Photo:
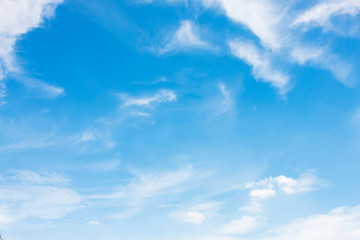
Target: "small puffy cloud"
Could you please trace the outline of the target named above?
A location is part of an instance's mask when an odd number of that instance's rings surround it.
[[[181,22],[179,28],[173,33],[169,36],[167,40],[164,41],[163,46],[156,50],[159,54],[163,54],[175,52],[182,49],[184,50],[188,49],[199,48],[210,48],[210,45],[208,43],[201,39],[200,34],[198,29],[193,22],[189,21],[190,20],[186,20]]]
[[[227,224],[223,225],[220,229],[220,233],[227,235],[240,235],[247,234],[254,231],[256,229],[261,225],[261,221],[258,217],[248,216],[244,216],[244,217],[234,220]]]
[[[323,181],[318,179],[315,175],[308,173],[302,174],[299,178],[295,179],[281,175],[277,177],[272,177],[261,179],[255,182],[249,182],[244,184],[244,188],[250,190],[249,196],[250,198],[250,203],[240,208],[241,211],[260,212],[263,210],[263,205],[259,202],[267,198],[274,197],[279,194],[283,194],[287,195],[294,194],[298,194],[313,191],[317,189],[320,186],[324,185]]]
[[[93,225],[101,225],[101,223],[100,222],[95,220],[92,220],[90,221],[86,224]]]
[[[270,190],[274,190],[276,192],[282,192],[286,194],[291,194],[307,192],[314,190],[323,184],[321,180],[320,180],[314,175],[307,173],[302,175],[297,179],[295,179],[281,175],[277,177],[271,177],[260,180],[256,182],[251,182],[244,184],[245,188],[252,189],[251,192],[255,190],[259,190],[259,196],[274,196]],[[260,193],[264,193],[263,195]]]
[[[186,207],[180,210],[177,210],[169,214],[169,216],[187,223],[187,222],[197,224],[203,223],[206,219],[217,215],[217,213],[222,207],[222,203],[218,202],[204,202],[202,203]]]
[[[177,96],[175,92],[171,90],[166,89],[162,89],[157,92],[153,95],[151,96],[147,96],[133,97],[126,94],[120,94],[119,96],[123,101],[122,107],[130,107],[134,106],[143,107],[151,107],[161,103],[177,101]]]

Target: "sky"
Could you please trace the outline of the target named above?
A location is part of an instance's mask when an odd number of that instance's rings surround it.
[[[360,0],[251,0],[0,0],[0,233],[4,240],[96,240],[321,240],[360,240],[360,67]]]

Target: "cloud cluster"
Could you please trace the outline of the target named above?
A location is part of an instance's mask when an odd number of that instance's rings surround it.
[[[332,16],[344,14],[355,15],[359,13],[359,2],[350,0],[344,1],[333,0],[331,1],[322,1],[308,10],[296,14],[294,9],[293,2],[279,2],[271,0],[258,0],[254,1],[238,0],[203,0],[204,4],[209,7],[217,6],[223,9],[223,13],[232,21],[245,27],[258,37],[260,44],[251,43],[247,40],[234,39],[229,42],[229,46],[233,55],[244,61],[253,68],[253,73],[255,78],[268,82],[279,89],[280,93],[286,93],[289,88],[290,76],[275,64],[281,62],[285,59],[290,62],[302,65],[308,65],[329,70],[341,82],[348,85],[352,84],[351,73],[351,65],[345,62],[324,47],[321,47],[316,43],[303,40],[304,30],[306,31],[316,24],[322,27],[327,27]]]
[[[360,205],[352,208],[346,207],[337,208],[326,214],[314,215],[298,219],[293,219],[287,224],[269,229],[264,232],[259,232],[251,238],[243,238],[228,236],[225,234],[231,234],[240,235],[252,232],[261,224],[255,217],[244,217],[238,220],[235,220],[221,228],[223,234],[206,236],[193,238],[187,238],[187,240],[267,240],[305,240],[319,240],[323,239],[332,240],[355,240],[360,239]]]
[[[273,197],[279,194],[283,194],[287,195],[292,194],[296,194],[308,192],[315,190],[320,186],[324,184],[323,181],[319,180],[316,176],[308,173],[302,174],[299,178],[295,179],[281,175],[277,177],[272,177],[261,179],[255,182],[251,182],[244,184],[244,188],[250,190],[249,196],[250,198],[250,203],[239,210],[254,212],[262,212],[262,206],[261,201],[268,198]]]
[[[267,82],[279,90],[279,94],[284,94],[292,88],[291,79],[291,68],[295,65],[309,66],[330,71],[337,80],[348,86],[352,86],[354,82],[352,64],[343,59],[332,51],[329,41],[321,41],[320,36],[310,39],[306,37],[307,32],[315,27],[319,27],[326,31],[331,31],[336,34],[343,35],[353,35],[359,32],[359,25],[345,26],[347,22],[340,18],[332,22],[332,18],[345,16],[354,17],[360,13],[360,6],[357,0],[323,0],[311,5],[307,8],[300,8],[296,1],[256,0],[252,1],[242,0],[198,0],[194,2],[204,5],[204,7],[221,13],[234,23],[249,31],[254,36],[239,36],[238,34],[228,35],[217,34],[217,38],[221,39],[229,48],[232,55],[250,65],[255,79]],[[202,39],[209,39],[209,33],[202,38],[199,30],[195,29],[196,24],[192,21],[182,21],[176,32],[171,35],[162,48],[157,49],[157,53],[163,54],[189,48],[202,48],[213,49],[212,44]]]

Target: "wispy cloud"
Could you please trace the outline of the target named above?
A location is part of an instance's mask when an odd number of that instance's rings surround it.
[[[193,174],[193,171],[191,167],[173,172],[166,172],[155,174],[145,174],[137,173],[137,178],[130,182],[129,184],[125,185],[118,186],[114,192],[110,194],[101,196],[101,195],[92,197],[94,198],[105,199],[116,199],[123,200],[122,202],[127,205],[134,205],[139,204],[148,199],[166,194],[176,193],[180,190],[179,186],[189,181]]]
[[[159,54],[163,54],[176,52],[180,50],[184,50],[200,48],[210,49],[211,48],[210,44],[205,41],[201,39],[200,33],[196,25],[192,21],[186,20],[181,22],[179,27],[174,33],[170,33],[161,45],[161,46],[154,49]]]
[[[177,96],[175,92],[171,90],[165,89],[163,89],[158,91],[158,92],[151,96],[144,96],[136,97],[130,96],[127,94],[119,94],[119,96],[122,100],[123,102],[122,106],[125,107],[137,106],[148,107],[152,107],[157,105],[161,103],[177,101]]]
[[[267,55],[265,53],[261,53],[259,48],[250,42],[246,42],[238,40],[228,42],[229,46],[233,55],[240,59],[244,61],[253,67],[252,71],[255,78],[264,80],[280,90],[281,93],[285,93],[287,91],[289,80],[290,82],[290,77],[275,68],[271,63],[271,58]]]
[[[108,217],[115,219],[120,219],[133,217],[142,212],[144,209],[155,206],[149,204],[157,203],[158,204],[167,202],[160,200],[166,196],[174,196],[182,193],[189,188],[188,182],[194,177],[194,170],[190,167],[189,167],[175,171],[159,172],[151,174],[145,174],[137,172],[134,172],[135,176],[128,184],[120,185],[116,186],[112,192],[107,194],[100,194],[92,195],[87,197],[88,201],[104,202],[109,205],[116,207],[115,213],[112,214]]]
[[[325,28],[325,30],[330,30],[333,28],[333,24],[331,22],[331,18],[340,15],[349,15],[354,16],[360,13],[360,2],[356,0],[331,0],[329,1],[321,1],[316,5],[307,10],[303,13],[298,16],[294,21],[294,25],[303,25],[308,28],[315,27],[319,26]]]
[[[231,92],[230,91],[226,86],[224,82],[223,84],[222,82],[218,84],[218,87],[220,91],[223,96],[223,100],[222,103],[225,109],[227,110],[232,107],[234,103]]]
[[[14,77],[17,81],[22,83],[25,87],[29,88],[43,96],[47,98],[53,99],[58,97],[64,94],[65,92],[64,88],[46,83],[37,79],[32,79],[24,76],[20,74],[15,74]]]
[[[314,215],[301,219],[297,219],[288,224],[272,230],[274,236],[266,238],[258,238],[265,240],[279,240],[292,239],[297,240],[304,239],[315,240],[324,238],[334,240],[340,239],[347,240],[360,239],[360,233],[359,229],[360,225],[360,207],[358,206],[353,208],[347,208],[345,207],[332,210],[330,213],[321,215]]]
[[[247,234],[252,232],[261,225],[261,220],[259,217],[247,216],[243,216],[242,218],[231,221],[231,222],[224,225],[220,228],[220,233],[226,235],[240,235]]]
[[[8,74],[13,74],[21,73],[21,69],[17,63],[15,52],[15,44],[21,36],[34,29],[41,26],[45,19],[48,19],[54,16],[55,7],[63,2],[63,0],[33,0],[17,1],[5,0],[0,2],[0,98],[4,98],[6,94],[6,89],[3,81]],[[63,89],[56,87],[50,85],[37,80],[32,81],[22,78],[22,82],[26,85],[32,87],[38,87],[48,93],[51,97],[55,97],[63,93]]]
[[[49,174],[41,174],[27,170],[25,171],[16,171],[14,175],[2,178],[0,181],[0,225],[8,224],[12,222],[30,217],[42,219],[54,219],[62,217],[78,209],[82,200],[81,196],[78,193],[67,186],[69,180],[58,174],[51,173]]]
[[[262,232],[258,232],[249,238],[226,236],[226,233],[237,235],[241,235],[250,233],[258,227],[261,222],[255,217],[249,217],[247,216],[232,222],[222,227],[223,234],[202,236],[204,237],[187,238],[187,240],[246,240],[286,240],[290,239],[295,240],[304,240],[302,239],[316,240],[323,239],[336,240],[340,239],[345,240],[354,240],[360,238],[360,233],[359,229],[360,223],[360,205],[352,208],[346,207],[337,208],[326,214],[314,215],[298,219],[293,219],[287,224],[281,226],[271,227]]]
[[[220,7],[229,18],[233,21],[241,24],[248,28],[262,41],[263,45],[272,49],[276,49],[282,46],[282,42],[281,33],[279,28],[279,24],[283,16],[283,14],[281,10],[274,1],[266,0],[251,1],[243,0],[203,0],[206,6]]]
[[[278,89],[280,93],[284,94],[291,89],[291,69],[294,64],[305,65],[330,71],[336,79],[347,86],[353,86],[355,79],[352,74],[354,70],[351,62],[338,56],[328,47],[324,47],[328,42],[323,43],[305,39],[303,26],[310,26],[318,24],[323,25],[330,22],[331,17],[345,14],[353,16],[359,13],[359,2],[351,0],[339,1],[341,0],[323,1],[307,10],[295,8],[294,2],[282,2],[271,0],[248,1],[244,0],[201,0],[200,2],[207,8],[218,10],[235,23],[250,31],[256,39],[239,40],[238,37],[224,36],[219,35],[223,42],[227,43],[233,55],[250,65],[255,79],[267,82]],[[193,29],[193,25],[189,22],[183,22],[179,29],[172,36],[163,47],[163,52],[174,52],[182,47],[206,47],[205,43]],[[349,31],[359,31],[359,27],[353,26]],[[341,18],[336,24],[341,23]]]

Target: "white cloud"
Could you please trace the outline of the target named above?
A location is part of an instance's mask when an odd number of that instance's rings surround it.
[[[261,221],[259,221],[254,217],[244,217],[238,220],[235,220],[229,224],[222,227],[221,230],[224,235],[199,237],[189,239],[194,240],[263,240],[319,240],[323,239],[330,240],[356,240],[360,239],[360,205],[352,208],[344,207],[332,210],[329,214],[314,215],[302,218],[292,220],[287,224],[280,226],[270,227],[264,232],[258,232],[250,238],[229,237],[225,234],[246,234],[251,232],[261,225]]]
[[[89,147],[90,147],[94,150],[105,149],[112,149],[116,144],[113,140],[111,134],[111,132],[107,129],[103,127],[100,129],[94,127],[90,127],[82,133],[72,137],[71,141],[75,143],[76,144],[81,144],[84,150],[85,149]]]
[[[37,80],[31,80],[21,77],[22,76],[17,74],[22,72],[16,61],[15,50],[15,44],[21,37],[23,35],[35,28],[40,27],[44,20],[54,16],[54,11],[58,4],[62,4],[63,0],[25,0],[21,1],[15,0],[2,0],[0,3],[0,98],[4,98],[6,94],[6,89],[4,83],[2,82],[7,75],[14,73],[17,78],[26,85],[39,88],[46,92],[51,97],[55,97],[63,93],[63,89],[58,87],[52,86]]]
[[[360,28],[360,24],[349,24],[342,19],[337,19],[336,24],[329,25],[331,17],[345,14],[354,16],[360,12],[359,0],[332,0],[322,1],[308,10],[300,9],[295,1],[255,0],[251,1],[245,0],[198,0],[204,7],[219,11],[232,21],[251,31],[259,39],[253,43],[237,40],[226,32],[226,36],[214,36],[218,38],[223,37],[230,47],[232,54],[252,66],[252,72],[255,78],[269,83],[279,89],[280,94],[285,94],[290,88],[290,74],[284,73],[290,71],[294,64],[306,65],[330,71],[337,80],[347,86],[353,86],[356,80],[353,74],[353,68],[349,59],[343,59],[329,49],[325,49],[326,42],[318,42],[319,38],[307,39],[302,28],[298,26],[307,26],[319,24],[327,27],[327,31],[331,27],[335,34],[345,35],[343,26],[347,25],[348,32],[357,33]],[[166,42],[159,52],[161,53],[174,52],[181,48],[194,47],[204,47],[210,50],[209,44],[199,37],[199,31],[194,31],[194,24],[185,20],[180,27]],[[337,25],[335,31],[334,25]]]
[[[100,222],[95,220],[92,220],[90,221],[86,224],[93,225],[101,225],[101,223]]]
[[[295,43],[290,51],[290,57],[293,61],[302,65],[308,65],[313,66],[330,71],[336,78],[340,82],[348,86],[353,86],[354,80],[350,77],[352,70],[352,65],[342,60],[338,57],[336,55],[332,54],[327,50],[323,47],[319,46],[313,46],[297,45]]]
[[[40,91],[38,92],[45,97],[52,99],[56,98],[64,94],[65,90],[61,87],[55,86],[36,79],[32,79],[25,77],[20,74],[15,74],[14,77],[17,81],[21,82],[23,85],[36,91]]]
[[[223,100],[222,102],[225,107],[230,107],[233,103],[233,101],[231,97],[231,93],[229,89],[228,89],[224,83],[220,83],[219,82],[218,87],[220,91],[223,96]]]
[[[330,21],[332,16],[343,15],[349,15],[354,16],[360,13],[360,2],[357,0],[329,0],[327,1],[323,1],[312,7],[308,10],[298,16],[294,21],[295,25],[319,26],[324,27],[328,29],[331,24]]]
[[[180,186],[189,181],[193,175],[193,170],[190,167],[173,172],[165,172],[157,174],[141,174],[137,173],[137,178],[130,182],[129,184],[125,185],[118,186],[114,192],[110,194],[106,195],[101,195],[93,196],[90,198],[99,199],[117,199],[122,201],[126,205],[137,205],[142,203],[146,200],[159,196],[166,194],[175,194],[182,191],[181,190]]]
[[[29,171],[17,171],[15,175],[7,178],[3,178],[0,182],[0,224],[7,224],[22,219],[30,217],[42,219],[53,219],[60,218],[78,209],[82,200],[80,195],[78,193],[64,185],[68,180],[57,174],[47,174],[41,175],[35,172]]]
[[[272,177],[261,179],[255,182],[249,182],[244,184],[244,189],[250,189],[249,198],[250,196],[250,203],[240,208],[241,211],[260,212],[263,210],[263,206],[260,201],[267,198],[274,197],[279,194],[283,194],[287,195],[292,194],[298,194],[313,191],[317,189],[320,186],[324,185],[324,182],[320,180],[316,176],[309,173],[304,173],[299,178],[295,179],[281,175],[277,177]]]
[[[184,209],[174,211],[169,214],[169,216],[180,220],[184,222],[188,222],[196,224],[198,224],[202,223],[208,218],[216,216],[218,211],[222,208],[222,203],[218,202],[204,202],[202,203],[186,207],[182,208]]]
[[[352,208],[343,208],[335,209],[328,214],[310,216],[305,218],[293,220],[288,224],[280,227],[272,231],[273,236],[265,238],[257,238],[263,240],[286,240],[290,239],[295,240],[301,240],[305,239],[310,240],[318,240],[322,239],[333,240],[353,240],[360,239],[360,206]]]
[[[266,53],[261,53],[259,48],[258,48],[252,43],[244,41],[237,40],[229,42],[229,46],[233,55],[242,60],[253,67],[252,71],[255,78],[268,82],[272,85],[280,90],[280,93],[285,93],[287,90],[288,84],[290,80],[289,76],[288,76],[275,68],[271,65],[271,59]]]
[[[253,231],[261,225],[261,220],[257,217],[249,216],[245,216],[239,219],[235,220],[234,220],[227,224],[223,225],[220,229],[220,233],[227,235],[240,235],[247,234]]]
[[[69,182],[69,179],[66,178],[62,175],[55,173],[43,173],[41,176],[40,174],[33,171],[27,170],[16,170],[14,176],[11,177],[11,178],[23,183],[40,184],[65,184]]]
[[[86,131],[80,136],[79,141],[82,142],[86,142],[96,140],[96,138],[93,132],[89,131]]]
[[[133,217],[144,210],[145,208],[154,207],[154,203],[156,203],[158,207],[162,200],[179,194],[189,189],[189,180],[193,179],[194,173],[191,167],[186,168],[171,172],[159,172],[155,174],[144,174],[136,172],[136,178],[132,180],[127,184],[117,186],[110,194],[100,194],[88,196],[87,199],[98,202],[103,202],[108,205],[116,207],[116,212],[110,215],[109,217],[115,219],[120,219]],[[196,213],[190,213],[187,217],[188,221],[195,221]]]
[[[274,189],[257,189],[255,190],[251,190],[250,194],[249,195],[249,196],[259,198],[265,198],[272,197],[276,195],[276,193]]]
[[[196,224],[202,223],[205,219],[205,216],[201,213],[194,211],[189,211],[187,212],[182,214],[182,216],[181,216],[184,222],[190,222]]]
[[[263,45],[272,49],[276,49],[282,46],[282,39],[280,33],[279,25],[282,18],[283,14],[280,9],[274,1],[268,0],[255,0],[251,1],[243,0],[203,0],[206,6],[213,6],[211,5],[219,6],[223,9],[226,15],[233,21],[241,24],[245,26],[253,32],[262,41]]]
[[[243,211],[250,212],[259,213],[263,211],[263,205],[256,200],[257,199],[252,199],[249,204],[238,209],[241,211]]]
[[[171,90],[165,89],[163,89],[158,91],[158,92],[151,96],[133,97],[129,96],[126,94],[120,94],[119,96],[123,101],[123,107],[139,106],[150,107],[161,103],[177,101],[177,96],[175,92]]]
[[[276,67],[280,65],[290,68],[291,63],[296,63],[302,65],[306,64],[312,67],[323,69],[330,71],[338,81],[348,86],[352,86],[355,79],[351,78],[352,68],[351,64],[343,60],[323,47],[318,47],[319,43],[315,43],[303,40],[303,30],[295,27],[306,24],[326,24],[331,16],[342,14],[354,15],[359,13],[360,9],[358,0],[340,0],[324,1],[302,14],[294,20],[295,12],[299,9],[294,9],[293,2],[282,2],[270,0],[256,0],[252,1],[240,0],[202,0],[203,4],[214,9],[220,8],[229,19],[246,27],[259,38],[262,46],[257,47],[253,44],[247,41],[231,40],[229,44],[232,54],[253,67],[253,74],[255,78],[263,80],[278,88],[281,94],[289,90],[288,85],[291,78]],[[355,31],[358,26],[352,26],[349,31]],[[340,33],[343,27],[337,27]]]
[[[295,179],[281,175],[277,177],[271,177],[260,180],[256,182],[251,182],[244,184],[245,188],[251,189],[264,191],[264,193],[271,193],[263,190],[273,190],[277,192],[282,192],[286,194],[291,194],[307,192],[315,190],[315,189],[320,186],[324,183],[314,175],[307,173],[302,175],[297,179]],[[269,194],[270,197],[274,195]]]
[[[168,53],[175,52],[182,49],[205,48],[210,48],[210,45],[206,42],[201,39],[200,34],[197,27],[196,27],[194,23],[188,20],[186,20],[181,22],[179,28],[175,31],[176,32],[171,34],[168,38],[163,44],[163,46],[156,50],[159,54],[163,54]]]

